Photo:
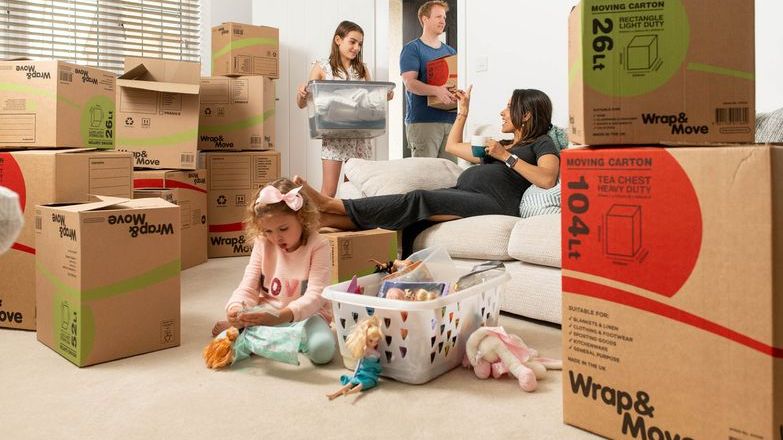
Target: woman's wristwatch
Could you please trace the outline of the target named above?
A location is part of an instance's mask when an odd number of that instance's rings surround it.
[[[519,157],[514,154],[511,154],[505,161],[505,163],[508,167],[513,169],[519,159]]]

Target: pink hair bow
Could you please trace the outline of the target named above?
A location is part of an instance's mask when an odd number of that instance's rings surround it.
[[[256,203],[272,204],[280,202],[285,202],[288,207],[294,211],[298,211],[302,207],[304,202],[302,197],[299,193],[303,186],[300,186],[291,190],[287,194],[282,194],[278,188],[268,185],[261,190],[257,199]]]

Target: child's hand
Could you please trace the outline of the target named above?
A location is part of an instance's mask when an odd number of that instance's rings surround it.
[[[242,323],[240,319],[239,320],[239,315],[242,311],[243,307],[239,305],[232,305],[227,312],[227,320],[230,325],[238,328],[242,328]]]
[[[304,101],[308,98],[309,92],[307,88],[307,84],[301,84],[297,90],[297,97],[300,101]]]
[[[286,309],[281,310],[278,316],[275,315],[262,310],[251,310],[239,314],[239,319],[244,327],[261,325],[270,326],[274,326],[279,324],[291,322],[293,318],[292,312],[287,307]]]

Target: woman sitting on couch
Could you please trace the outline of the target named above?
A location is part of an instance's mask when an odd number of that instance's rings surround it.
[[[459,110],[447,140],[446,151],[466,160],[480,165],[469,168],[460,174],[455,187],[435,190],[415,190],[408,193],[342,200],[321,195],[298,176],[293,179],[296,184],[301,184],[321,212],[321,225],[348,230],[381,228],[400,230],[422,221],[445,221],[474,216],[495,214],[518,216],[522,194],[532,184],[542,188],[551,188],[556,184],[559,171],[559,153],[554,143],[547,133],[551,126],[552,105],[548,96],[539,90],[529,89],[518,89],[514,91],[507,105],[500,114],[503,133],[513,133],[513,141],[499,142],[491,139],[487,141],[483,158],[474,157],[470,143],[463,143],[462,135],[469,108],[471,86],[465,91],[458,91]]]

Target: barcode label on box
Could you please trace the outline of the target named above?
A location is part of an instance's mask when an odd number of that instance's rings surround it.
[[[730,107],[728,108],[715,108],[715,122],[718,124],[747,124],[749,115],[749,107]]]
[[[37,231],[41,231],[42,229],[42,218],[40,215],[36,215],[38,216],[35,216],[35,228]]]
[[[180,160],[182,164],[193,164],[195,159],[195,155],[192,153],[181,153],[181,158]]]
[[[260,136],[251,136],[250,141],[251,144],[253,145],[262,143],[262,137]]]
[[[72,72],[64,71],[59,71],[59,80],[62,82],[72,82],[73,80],[73,74]]]

